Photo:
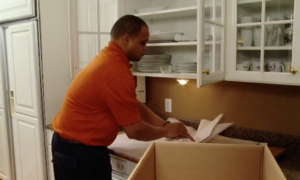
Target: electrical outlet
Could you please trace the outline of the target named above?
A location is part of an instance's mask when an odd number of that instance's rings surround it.
[[[170,99],[165,99],[165,112],[172,112],[172,100]]]

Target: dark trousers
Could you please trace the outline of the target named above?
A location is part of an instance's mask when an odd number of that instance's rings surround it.
[[[87,146],[83,144],[78,144],[70,143],[65,141],[55,132],[52,139],[52,147],[53,163],[55,180],[111,180],[111,172],[112,170],[110,162],[110,158],[107,147],[101,146]]]

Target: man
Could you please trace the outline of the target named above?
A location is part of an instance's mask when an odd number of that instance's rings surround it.
[[[111,179],[111,170],[110,159],[107,147],[115,140],[120,126],[122,127],[129,138],[145,141],[154,140],[162,137],[175,138],[182,136],[191,138],[186,129],[181,123],[167,123],[156,115],[147,107],[136,100],[135,87],[135,81],[129,69],[130,65],[129,60],[134,61],[139,61],[144,54],[149,36],[148,26],[144,21],[137,17],[131,15],[127,15],[120,18],[114,25],[111,31],[111,40],[108,46],[101,51],[74,79],[69,88],[60,110],[52,122],[52,126],[55,132],[52,141],[52,148],[54,171],[56,180],[106,180]]]

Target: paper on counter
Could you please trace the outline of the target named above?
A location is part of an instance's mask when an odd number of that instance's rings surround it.
[[[223,115],[223,114],[218,115],[213,121],[206,120],[204,119],[200,121],[197,132],[194,128],[187,126],[186,127],[187,129],[189,134],[195,139],[195,142],[199,143],[203,143],[208,141],[232,125],[234,124],[232,123],[222,123],[218,124]],[[165,140],[170,141],[190,142],[192,142],[191,140],[187,138],[177,139],[171,139],[165,138]],[[180,121],[174,118],[169,118],[168,120],[173,123],[178,122],[182,123]]]

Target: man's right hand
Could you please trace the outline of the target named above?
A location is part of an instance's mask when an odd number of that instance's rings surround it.
[[[165,125],[166,131],[166,137],[169,138],[177,138],[181,136],[187,137],[188,138],[192,141],[195,141],[191,135],[190,137],[190,135],[187,131],[186,127],[181,123],[169,123]]]

